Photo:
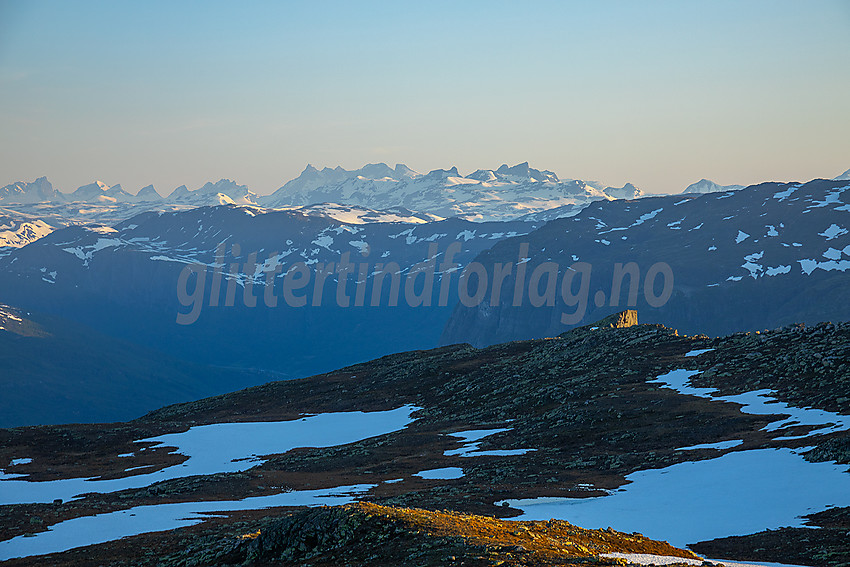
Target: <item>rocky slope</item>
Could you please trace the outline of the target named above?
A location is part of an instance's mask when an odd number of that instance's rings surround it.
[[[6,475],[22,474],[34,482],[77,477],[126,478],[156,470],[168,471],[192,459],[151,442],[134,442],[209,424],[291,420],[328,412],[385,411],[406,404],[414,406],[411,423],[396,431],[337,446],[306,447],[264,456],[237,472],[175,478],[133,488],[102,491],[59,503],[24,503],[2,506],[0,529],[7,539],[63,527],[71,519],[182,502],[227,501],[273,496],[282,492],[361,486],[352,498],[387,505],[503,516],[518,515],[517,509],[500,503],[535,497],[610,498],[638,471],[674,471],[685,463],[720,463],[753,454],[788,455],[803,468],[823,460],[847,462],[848,430],[805,421],[783,423],[783,416],[746,410],[726,396],[766,389],[786,403],[850,415],[850,324],[827,324],[716,338],[681,335],[658,325],[632,325],[631,315],[620,320],[576,329],[554,339],[516,342],[479,349],[464,345],[397,354],[311,378],[269,384],[205,400],[168,407],[125,424],[23,428],[0,431],[0,459]],[[182,528],[51,556],[56,565],[82,556],[117,565],[148,550],[158,550],[176,564],[223,564],[221,542],[255,532],[285,534],[302,518],[343,517],[349,512],[314,512],[297,520],[275,520],[281,510],[252,510]],[[810,537],[812,530],[789,529],[785,543],[765,552],[766,534],[724,542],[702,543],[697,549],[734,551],[732,558],[792,562],[809,565],[838,565],[850,558],[850,548],[840,539],[841,507],[828,516],[814,515],[809,521],[834,531],[817,531],[827,539]],[[376,553],[347,547],[342,538],[292,551],[278,545],[289,536],[267,536],[269,554],[288,553],[299,561],[331,562],[329,553]],[[684,393],[659,383],[657,378],[679,369],[692,371],[694,388],[717,388],[713,395]],[[434,552],[468,558],[449,541],[441,541]],[[688,513],[723,517],[724,511],[707,505]],[[418,538],[399,558],[427,549]],[[240,543],[238,561],[247,559],[251,543]],[[661,501],[649,516],[665,515]],[[433,470],[450,472],[444,476],[423,474]],[[792,452],[805,452],[809,465]],[[777,414],[790,412],[777,403]],[[479,546],[468,553],[482,557]],[[11,564],[33,564],[36,558]]]
[[[448,511],[433,511],[360,503],[336,508],[319,508],[265,522],[254,532],[191,548],[162,559],[160,565],[183,564],[193,560],[211,564],[224,563],[247,565],[355,565],[392,566],[408,564],[425,565],[544,565],[619,564],[602,556],[615,553],[646,553],[674,558],[700,560],[695,554],[636,534],[624,534],[609,530],[586,530],[562,521],[538,522],[514,522]]]

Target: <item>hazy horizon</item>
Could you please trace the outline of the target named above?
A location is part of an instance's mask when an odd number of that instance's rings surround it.
[[[370,162],[403,163],[420,172],[457,166],[461,173],[524,162],[567,178],[594,180],[617,188],[630,181],[648,193],[676,193],[704,177],[724,185],[831,178],[850,168],[850,114],[845,98],[850,86],[850,4],[841,1],[716,3],[651,2],[538,3],[520,7],[504,3],[435,3],[427,5],[184,2],[116,3],[0,0],[0,185],[45,176],[66,194],[97,179],[134,193],[150,183],[164,196],[182,184],[192,189],[221,178],[232,179],[261,195],[271,193],[310,165],[356,169]]]

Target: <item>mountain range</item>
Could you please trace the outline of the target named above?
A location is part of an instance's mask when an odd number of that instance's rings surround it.
[[[847,272],[850,262],[847,182],[818,180],[803,184],[768,183],[731,192],[598,201],[567,218],[482,222],[426,216],[401,209],[382,211],[330,204],[269,210],[243,204],[142,213],[113,225],[66,226],[20,248],[7,248],[0,256],[0,285],[5,303],[35,313],[67,320],[191,363],[269,372],[278,377],[295,378],[390,353],[463,342],[480,346],[522,338],[552,336],[627,306],[637,309],[644,319],[688,332],[729,333],[832,318],[850,319]]]
[[[475,221],[506,220],[556,207],[570,206],[578,210],[589,202],[601,199],[638,198],[643,192],[630,183],[620,188],[604,187],[597,183],[574,180],[560,180],[554,172],[536,170],[525,163],[510,167],[503,165],[496,170],[478,170],[466,176],[461,175],[456,168],[440,169],[422,175],[401,164],[393,168],[379,162],[356,170],[346,170],[340,167],[319,170],[309,165],[301,174],[270,195],[259,196],[246,187],[228,179],[207,183],[198,189],[190,190],[184,185],[175,189],[166,197],[161,197],[152,186],[145,187],[136,195],[129,194],[119,185],[110,186],[99,181],[80,187],[69,195],[56,191],[45,177],[30,183],[18,182],[0,189],[0,206],[43,204],[50,203],[54,205],[82,202],[101,206],[130,205],[128,212],[134,214],[146,208],[241,204],[275,208],[287,208],[312,205],[325,202],[381,210],[399,207],[441,217],[457,216]],[[121,218],[130,216],[126,211]]]
[[[329,216],[342,220],[358,217],[361,222],[404,222],[416,218],[426,221],[455,217],[474,221],[521,220],[537,223],[574,215],[594,201],[639,198],[647,195],[629,182],[622,187],[606,187],[597,182],[558,178],[554,171],[533,169],[526,161],[511,167],[504,164],[495,170],[478,170],[463,177],[456,168],[434,170],[423,175],[399,163],[393,169],[383,163],[369,164],[357,170],[346,170],[340,167],[317,169],[310,165],[298,176],[270,195],[259,196],[246,186],[227,179],[207,183],[194,191],[180,185],[164,198],[149,184],[133,196],[119,185],[110,186],[98,180],[68,194],[57,191],[45,176],[30,182],[15,182],[0,189],[0,240],[0,249],[23,246],[59,227],[91,223],[114,224],[146,211],[180,211],[198,207],[231,204],[248,205],[266,209],[304,210],[309,214]],[[719,185],[706,178],[685,188],[684,193],[722,192],[742,189],[741,185]],[[834,180],[849,178],[850,174],[846,172]]]

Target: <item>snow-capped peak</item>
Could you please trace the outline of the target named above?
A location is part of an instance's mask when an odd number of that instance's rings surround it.
[[[137,201],[158,201],[162,200],[162,196],[158,193],[152,185],[147,185],[140,190],[136,196]]]
[[[78,187],[70,196],[70,201],[97,201],[102,200],[110,186],[101,181],[98,180],[88,184]]]
[[[614,199],[634,199],[642,197],[644,193],[642,190],[630,183],[626,183],[623,187],[619,188],[613,187],[606,187],[603,192]]]
[[[393,169],[383,164],[370,164],[358,170],[347,171],[340,168],[319,170],[310,166],[297,178],[289,182],[271,195],[258,199],[262,206],[274,208],[310,205],[316,203],[340,203],[377,210],[384,210],[399,207],[445,217],[454,216],[476,221],[513,219],[526,214],[562,207],[562,215],[575,214],[592,201],[615,198],[600,188],[591,187],[579,180],[560,180],[554,172],[532,168],[525,162],[511,167],[503,164],[497,171],[480,169],[464,177],[455,166],[448,169],[434,169],[423,176],[400,164]],[[616,190],[616,197],[635,198],[643,193],[631,184]]]
[[[180,204],[189,204],[197,206],[224,204],[234,204],[257,205],[257,195],[244,185],[240,185],[231,179],[222,179],[214,183],[209,181],[197,190],[189,190],[184,184],[175,189],[166,199],[170,202]]]
[[[0,203],[9,204],[26,204],[47,201],[64,201],[63,196],[52,185],[46,177],[40,177],[31,182],[27,182],[19,181],[0,188]]]
[[[722,192],[742,189],[743,185],[728,185],[726,186],[720,185],[710,180],[704,178],[699,181],[688,186],[682,193],[707,193]]]

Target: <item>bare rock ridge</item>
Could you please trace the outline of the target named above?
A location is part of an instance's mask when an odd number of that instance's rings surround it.
[[[257,531],[219,540],[204,549],[192,548],[162,559],[161,566],[194,564],[201,557],[214,564],[264,565],[268,564],[393,566],[398,565],[517,565],[532,566],[591,562],[617,564],[600,556],[612,553],[638,553],[660,555],[694,561],[702,559],[691,552],[635,534],[626,534],[610,530],[587,530],[561,520],[518,522],[454,512],[382,506],[370,503],[357,503],[338,507],[323,507],[304,511],[266,522]]]

